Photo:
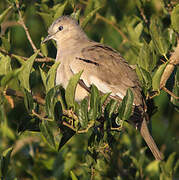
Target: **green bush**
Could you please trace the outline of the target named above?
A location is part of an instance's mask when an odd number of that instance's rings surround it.
[[[56,0],[52,1],[46,0],[36,1],[0,0],[0,23],[1,27],[0,36],[0,146],[1,158],[0,173],[1,179],[70,179],[74,180],[81,179],[92,179],[96,180],[105,179],[158,179],[162,180],[179,178],[178,167],[179,163],[178,118],[179,70],[177,66],[179,59],[179,4],[174,0],[149,1],[143,0],[129,1],[115,0],[111,1],[103,0]],[[70,81],[66,90],[54,84],[56,71],[59,63],[55,63],[56,45],[53,41],[47,44],[40,43],[47,34],[48,28],[53,21],[61,15],[69,15],[78,20],[81,26],[90,38],[108,45],[118,50],[131,65],[135,65],[138,76],[141,82],[151,118],[153,136],[166,158],[162,161],[155,161],[150,151],[143,142],[139,133],[125,121],[131,114],[133,95],[129,88],[120,108],[121,113],[117,116],[113,116],[119,103],[111,99],[105,108],[103,114],[102,105],[109,94],[101,95],[97,88],[93,84],[89,100],[85,99],[78,104],[74,99],[75,89],[82,72],[74,75]],[[105,121],[100,121],[103,115],[105,117]],[[90,109],[87,108],[90,100]]]

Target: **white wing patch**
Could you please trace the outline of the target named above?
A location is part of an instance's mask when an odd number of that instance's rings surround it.
[[[89,77],[90,82],[91,86],[93,83],[100,91],[104,93],[108,93],[112,91],[111,90],[109,86],[105,83],[101,81],[101,80],[96,77],[92,76]]]

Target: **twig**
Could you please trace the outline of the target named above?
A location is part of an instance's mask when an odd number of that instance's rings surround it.
[[[91,123],[87,125],[89,126],[85,129],[83,130],[78,130],[77,133],[80,133],[78,134],[83,133],[89,132],[88,131],[94,124],[94,122]]]
[[[140,13],[143,19],[146,24],[148,23],[148,21],[144,13],[144,12],[143,8],[139,8]]]
[[[124,42],[128,41],[128,39],[122,31],[118,28],[116,24],[115,24],[111,21],[102,16],[98,13],[96,15],[96,19],[101,19],[102,20],[108,24],[110,24],[118,33],[119,31],[119,33],[122,37],[123,38],[123,42],[121,43],[126,43]]]
[[[18,97],[19,98],[24,98],[24,96],[22,92],[18,91],[17,91],[9,88],[5,90],[4,93],[5,95]],[[38,103],[42,105],[45,105],[45,100],[39,96],[35,95],[32,96],[34,100]]]
[[[76,132],[76,129],[72,126],[66,122],[64,121],[63,120],[62,124],[67,127],[71,129]]]
[[[8,55],[9,56],[17,59],[18,57],[23,59],[25,61],[29,59],[29,58],[17,55],[16,55],[12,53],[7,52],[6,50],[0,47],[0,52],[5,55]],[[49,57],[45,57],[41,58],[36,58],[35,61],[38,62],[54,62],[54,59],[53,59]]]
[[[19,8],[20,8],[19,3],[18,1],[14,1],[16,2],[17,10],[18,8],[19,19],[18,23],[24,28],[27,38],[30,43],[32,47],[34,52],[38,51],[37,50],[37,49],[34,43],[33,42],[27,27],[26,26],[23,19],[21,12]],[[39,52],[38,54],[42,57],[44,57],[42,53]]]
[[[37,117],[41,120],[44,121],[42,120],[53,121],[53,119],[46,118],[38,114],[33,110],[32,111],[32,115],[36,116]]]
[[[173,97],[174,98],[178,100],[179,98],[179,97],[178,97],[173,93],[166,88],[167,87],[162,87],[162,91],[163,90]]]
[[[172,54],[169,60],[169,62],[164,71],[161,78],[160,85],[160,89],[163,89],[164,90],[172,96],[177,99],[179,98],[176,96],[165,87],[166,83],[173,71],[175,67],[175,66],[179,64],[179,36],[177,42],[177,47],[176,47],[174,52]]]

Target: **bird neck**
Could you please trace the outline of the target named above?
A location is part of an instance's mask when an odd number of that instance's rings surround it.
[[[63,59],[65,59],[70,55],[72,55],[76,53],[81,50],[86,43],[90,41],[89,40],[87,36],[85,35],[81,36],[71,37],[70,36],[64,40],[62,41],[64,42],[58,42],[57,40],[57,54],[56,58],[57,62],[58,60],[63,61]]]

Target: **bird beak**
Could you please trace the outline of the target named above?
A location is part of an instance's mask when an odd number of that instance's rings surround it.
[[[52,40],[52,35],[49,35],[40,43],[44,43],[50,40],[51,38]]]

